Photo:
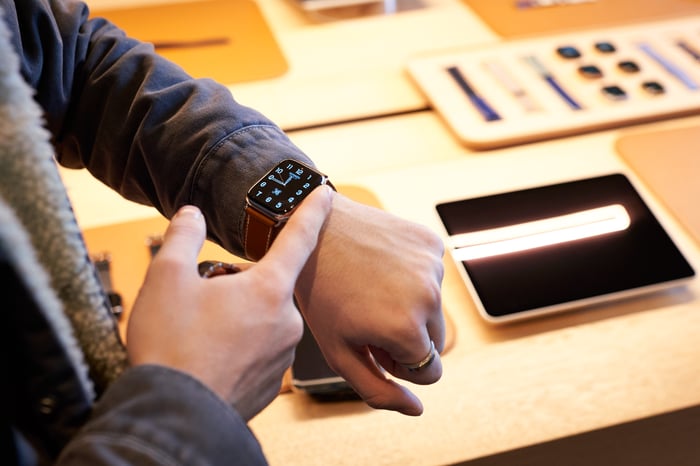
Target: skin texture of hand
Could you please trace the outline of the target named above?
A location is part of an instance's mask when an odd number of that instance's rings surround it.
[[[173,368],[194,376],[235,407],[244,420],[251,419],[278,395],[284,372],[290,365],[303,330],[302,320],[293,303],[294,286],[300,272],[316,245],[319,233],[323,228],[333,199],[329,188],[323,187],[314,191],[299,207],[264,258],[259,262],[236,274],[205,278],[200,277],[197,271],[197,259],[205,237],[205,222],[199,210],[192,206],[185,206],[175,215],[165,235],[163,245],[153,259],[132,311],[127,330],[127,350],[132,365],[155,364]]]
[[[378,209],[362,205],[336,193],[333,203],[333,208],[316,250],[305,267],[297,284],[297,298],[305,318],[331,368],[344,378],[369,405],[376,408],[395,410],[408,415],[420,415],[424,409],[419,399],[406,388],[395,382],[393,377],[419,384],[435,383],[443,373],[439,355],[427,366],[417,371],[410,371],[402,365],[420,362],[429,354],[431,339],[440,353],[445,343],[445,325],[441,302],[444,245],[438,236],[425,227],[399,218]]]

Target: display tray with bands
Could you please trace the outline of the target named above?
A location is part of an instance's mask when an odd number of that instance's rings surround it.
[[[700,15],[683,18],[508,41],[467,49],[455,50],[413,57],[407,64],[409,74],[463,144],[478,149],[486,149],[569,135],[689,114],[700,110]]]

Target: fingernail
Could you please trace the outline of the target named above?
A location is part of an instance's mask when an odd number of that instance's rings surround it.
[[[192,216],[194,218],[200,218],[202,215],[201,211],[196,206],[190,205],[185,205],[178,210],[176,214],[176,217],[184,215]]]

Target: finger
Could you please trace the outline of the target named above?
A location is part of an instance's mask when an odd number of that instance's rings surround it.
[[[440,291],[435,296],[435,301],[432,307],[432,311],[429,315],[426,324],[427,331],[429,336],[434,343],[438,353],[442,354],[445,348],[446,340],[446,327],[444,311]],[[444,268],[441,262],[436,276],[438,284],[441,284],[444,276]]]
[[[442,376],[442,367],[440,355],[444,349],[446,337],[445,323],[441,300],[438,295],[436,302],[428,307],[424,307],[414,321],[407,321],[409,328],[403,329],[401,338],[392,340],[384,338],[379,347],[373,346],[372,351],[380,365],[393,375],[402,379],[423,385],[437,382]]]
[[[384,350],[377,348],[372,348],[372,353],[379,364],[387,370],[391,374],[399,378],[421,385],[428,385],[436,382],[442,377],[442,364],[439,352],[434,344],[429,344],[428,349],[420,359],[416,359],[409,363],[401,363],[396,361]]]
[[[446,334],[445,325],[445,321],[441,303],[438,303],[437,310],[431,313],[426,323],[425,327],[427,334],[426,338],[429,344],[424,344],[420,346],[428,348],[427,352],[423,352],[423,358],[417,359],[414,357],[413,362],[400,364],[395,375],[403,379],[419,384],[431,384],[437,382],[442,376],[442,364],[440,356],[445,347]]]
[[[164,261],[170,262],[173,261],[187,263],[191,263],[195,266],[191,269],[195,272],[196,266],[197,258],[202,247],[206,236],[206,227],[205,222],[200,210],[196,207],[191,205],[186,205],[179,209],[172,219],[164,235],[163,243],[158,252],[154,257],[153,261],[157,263]]]
[[[289,279],[295,281],[309,257],[316,247],[321,230],[330,212],[332,201],[332,190],[324,185],[317,188],[301,203],[277,237],[271,248],[258,263],[258,267],[274,267],[277,272],[284,272]]]
[[[439,312],[429,315],[426,322],[422,318],[413,323],[410,327],[401,333],[403,337],[396,339],[383,338],[381,342],[370,347],[378,363],[391,374],[399,378],[423,385],[437,382],[442,377],[442,366],[439,354],[444,345],[444,322],[440,323],[443,315]]]
[[[443,312],[434,312],[427,321],[426,326],[427,331],[430,338],[434,343],[436,349],[441,355],[444,350],[446,342],[446,326]]]
[[[419,399],[408,389],[387,378],[377,366],[367,348],[360,352],[348,349],[337,365],[339,369],[335,371],[344,378],[353,388],[360,397],[370,406],[376,409],[383,409],[396,411],[406,415],[417,416],[423,413],[423,406]]]

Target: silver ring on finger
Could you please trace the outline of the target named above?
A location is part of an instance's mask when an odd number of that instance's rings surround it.
[[[430,344],[430,350],[424,358],[418,362],[414,363],[399,363],[406,369],[411,372],[419,371],[424,368],[429,366],[433,362],[437,355],[434,343],[431,339]]]

